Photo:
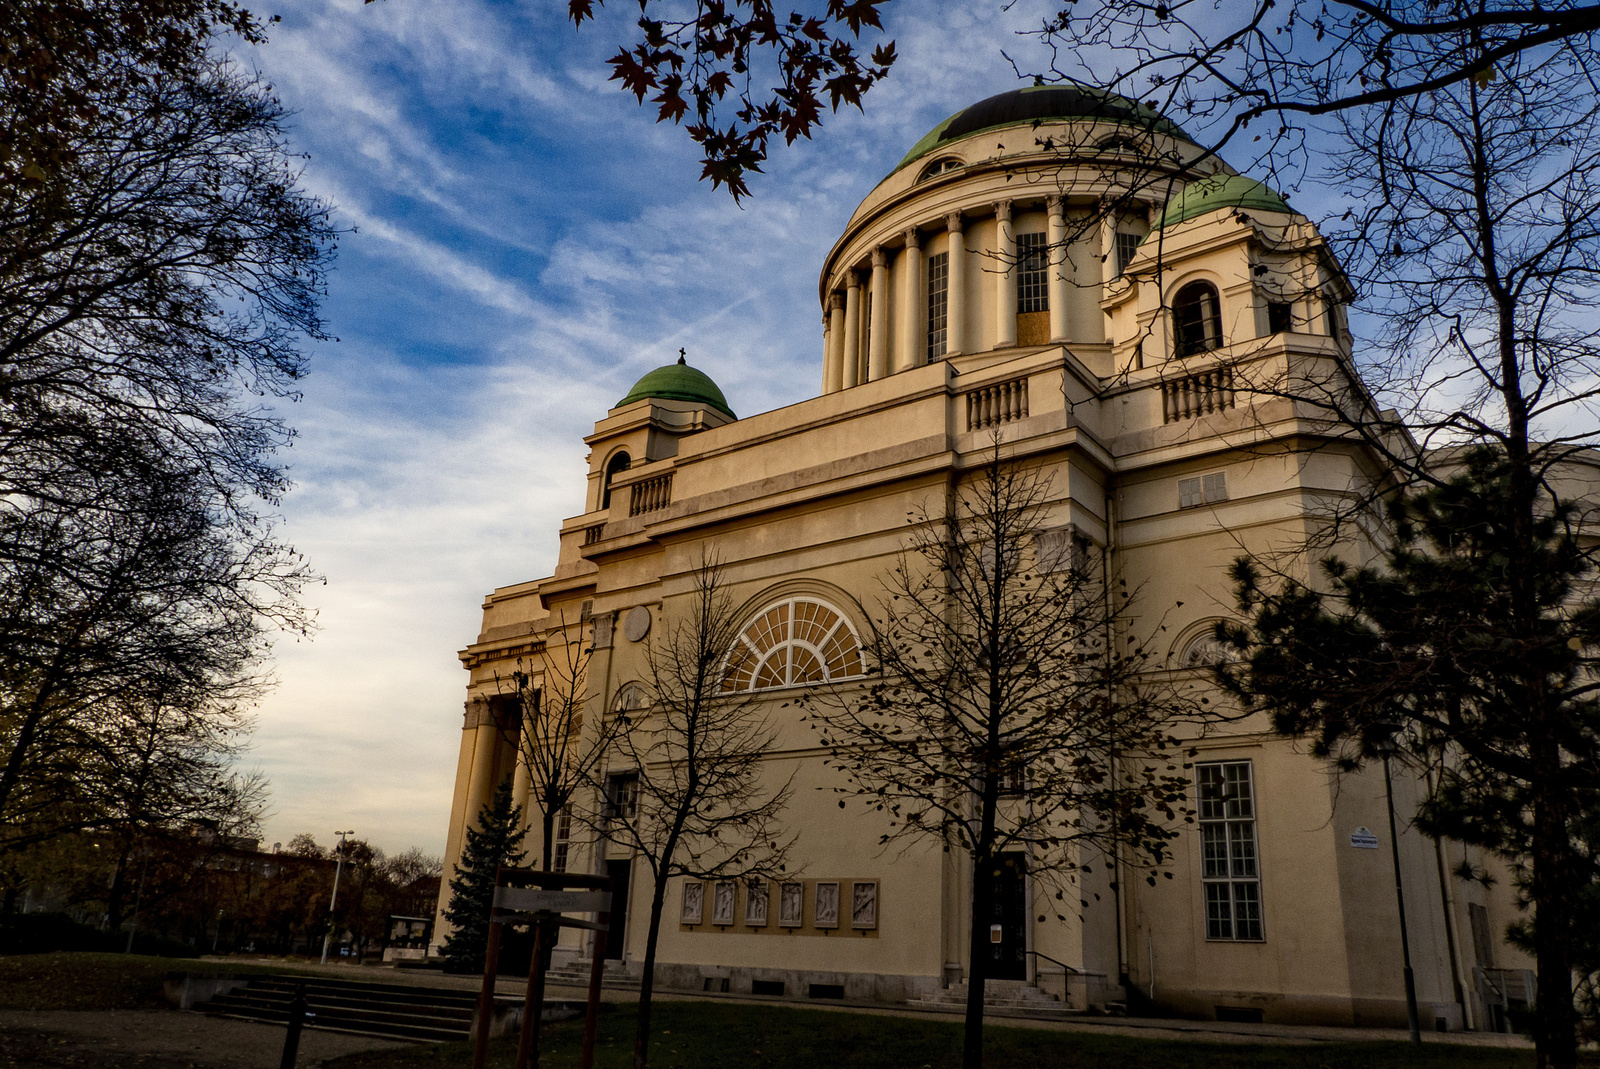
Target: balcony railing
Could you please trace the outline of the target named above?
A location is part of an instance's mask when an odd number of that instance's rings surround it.
[[[971,431],[991,428],[1028,416],[1028,378],[1020,378],[979,388],[966,393],[967,407],[967,429]]]
[[[1183,378],[1166,380],[1161,383],[1163,411],[1163,422],[1167,424],[1218,412],[1236,407],[1233,368],[1221,367],[1197,373]]]
[[[631,492],[629,516],[636,516],[666,507],[671,503],[672,472],[668,472],[631,485]]]

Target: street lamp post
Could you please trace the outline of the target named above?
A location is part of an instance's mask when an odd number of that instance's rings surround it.
[[[339,838],[339,843],[336,849],[336,874],[330,903],[328,927],[325,936],[321,956],[321,963],[326,965],[334,920],[338,891],[342,869],[343,855],[346,836],[353,834],[353,830],[334,832]]]
[[[1390,758],[1398,748],[1395,738],[1400,725],[1379,725],[1389,730],[1375,745],[1382,757],[1385,781],[1388,822],[1391,835],[1391,847],[1400,927],[1404,982],[1410,1039],[1412,1043],[1421,1045],[1421,1038],[1413,969],[1410,955],[1401,866],[1398,850],[1398,837],[1394,807]]]

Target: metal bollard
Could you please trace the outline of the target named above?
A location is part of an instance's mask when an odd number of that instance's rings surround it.
[[[279,1069],[295,1069],[301,1032],[306,1016],[307,1005],[305,995],[305,982],[297,983],[295,993],[288,1008],[288,1027]]]

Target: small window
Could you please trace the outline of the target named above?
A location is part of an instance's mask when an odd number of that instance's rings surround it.
[[[627,452],[619,452],[607,463],[604,476],[601,509],[609,508],[611,497],[612,482],[617,475],[628,470],[631,465],[631,458]]]
[[[1018,300],[1017,313],[1022,314],[1048,310],[1048,255],[1047,236],[1043,233],[1029,233],[1017,235]]]
[[[1202,882],[1205,898],[1208,940],[1262,941],[1263,931],[1252,770],[1249,760],[1197,764],[1196,769],[1199,799],[1199,823],[1202,847]]]
[[[1207,282],[1195,282],[1180,289],[1173,301],[1173,317],[1175,329],[1175,355],[1181,358],[1217,349],[1222,345],[1220,302],[1215,288]]]
[[[944,357],[947,351],[948,279],[949,257],[947,251],[928,256],[927,265],[927,315],[928,333],[927,358],[929,363]]]
[[[637,818],[638,792],[638,774],[634,772],[610,775],[606,782],[607,815],[611,818],[628,821]]]
[[[1340,314],[1339,307],[1335,301],[1325,297],[1323,301],[1325,332],[1329,337],[1337,337],[1340,323]]]
[[[1178,480],[1179,500],[1179,508],[1189,508],[1226,501],[1228,497],[1225,473],[1214,473],[1201,476]]]
[[[925,167],[918,179],[919,183],[941,175],[962,169],[965,165],[959,159],[948,157],[935,160]]]
[[[1268,328],[1268,334],[1286,333],[1292,331],[1292,308],[1289,303],[1281,302],[1268,302],[1267,306]]]
[[[1140,234],[1120,232],[1115,235],[1116,241],[1116,277],[1122,277],[1136,255],[1144,237]]]

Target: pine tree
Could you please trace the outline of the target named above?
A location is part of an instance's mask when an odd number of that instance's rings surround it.
[[[450,884],[452,895],[444,916],[453,929],[442,949],[450,972],[482,973],[489,931],[489,920],[498,869],[502,866],[517,866],[525,857],[522,843],[528,831],[523,827],[521,807],[513,803],[511,785],[508,779],[499,786],[491,802],[481,808],[477,827],[468,829],[462,855]]]
[[[1220,669],[1226,686],[1252,707],[1268,711],[1278,732],[1312,741],[1313,751],[1346,769],[1358,768],[1393,740],[1408,764],[1430,773],[1415,824],[1428,835],[1471,843],[1500,855],[1510,864],[1524,918],[1508,934],[1538,956],[1537,1038],[1548,1065],[1574,1065],[1573,973],[1592,971],[1600,942],[1590,906],[1600,895],[1600,854],[1593,831],[1600,826],[1600,600],[1594,597],[1595,562],[1580,539],[1576,509],[1550,492],[1530,524],[1516,482],[1527,470],[1500,451],[1479,447],[1460,456],[1461,471],[1393,504],[1387,548],[1378,564],[1358,568],[1336,558],[1323,561],[1324,590],[1291,581],[1268,584],[1253,563],[1242,559],[1233,570],[1243,622],[1220,633],[1241,659]],[[1553,488],[1561,472],[1546,470],[1538,482]]]

